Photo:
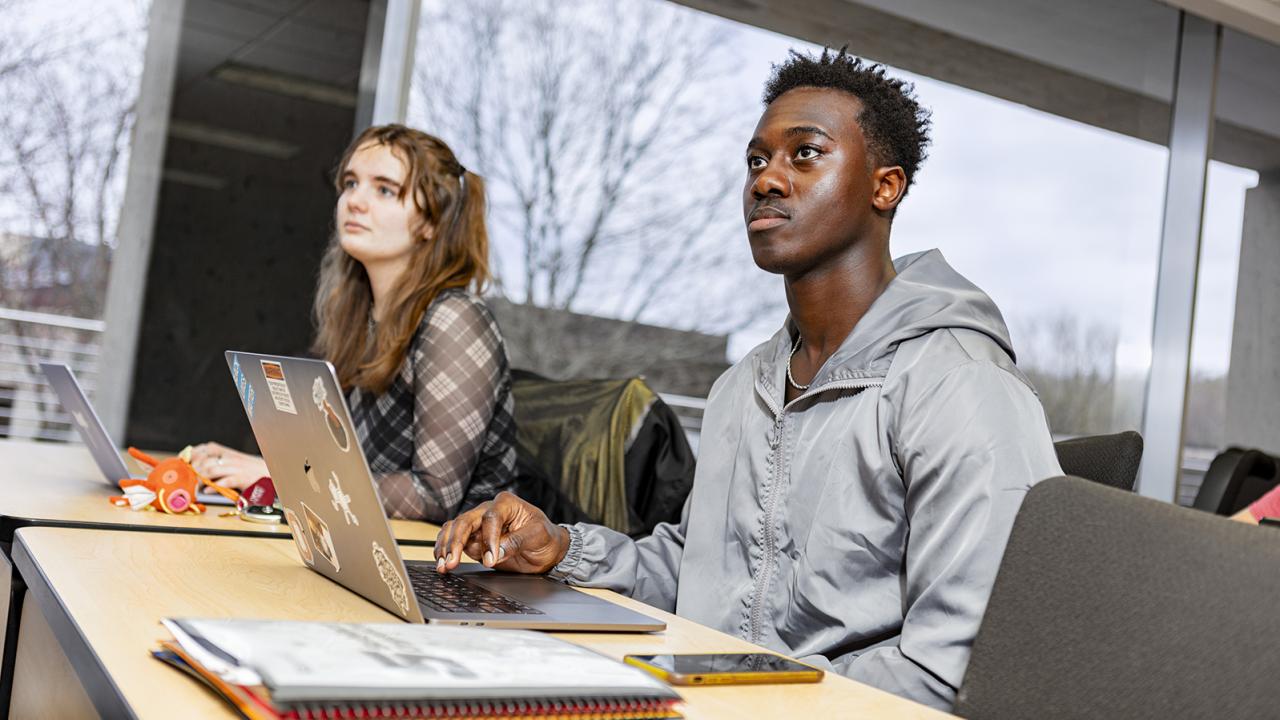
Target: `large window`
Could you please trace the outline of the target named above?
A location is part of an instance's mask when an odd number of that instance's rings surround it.
[[[619,371],[648,372],[661,390],[702,394],[724,361],[734,361],[778,329],[786,313],[779,281],[752,266],[741,218],[742,148],[762,109],[758,98],[771,66],[791,50],[821,50],[813,43],[657,0],[579,2],[489,0],[463,4],[426,0],[409,119],[443,136],[489,181],[500,293],[514,304],[556,309],[504,327],[516,362],[559,376]],[[852,39],[851,51],[899,67],[934,114],[933,148],[894,224],[894,255],[935,247],[998,302],[1011,328],[1021,364],[1035,377],[1056,434],[1071,435],[1139,427],[1150,344],[1178,13],[1154,2],[1128,3],[1125,8],[1058,8],[1052,30],[1035,7],[1002,10],[1000,24],[980,22],[997,3],[977,2],[958,18],[943,1],[831,6],[831,17],[797,19],[783,9],[742,10],[750,22],[837,45]],[[703,333],[642,343],[600,342],[569,348],[564,334],[547,330],[562,316],[577,335],[596,321],[566,311]],[[707,371],[692,384],[669,380],[651,367],[668,344],[672,360],[693,364],[678,348],[698,346]],[[725,336],[724,346],[687,339]],[[619,338],[602,330],[589,335],[597,340]]]
[[[1034,379],[1056,435],[1094,434],[1139,427],[1149,351],[1165,168],[1168,154],[1166,147],[920,77],[917,92],[935,108],[935,145],[915,189],[896,219],[893,238],[898,253],[938,246],[959,271],[985,290],[998,303],[1010,328],[1020,366]]]
[[[70,433],[50,395],[43,390],[36,363],[49,359],[72,363],[92,391],[96,371],[103,298],[116,233],[146,32],[147,3],[141,0],[112,0],[45,3],[32,0],[0,0],[4,21],[0,29],[0,123],[0,437],[63,439]]]

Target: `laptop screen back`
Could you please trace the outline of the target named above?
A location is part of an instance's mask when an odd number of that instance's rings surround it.
[[[40,363],[49,385],[57,396],[63,408],[68,414],[107,482],[114,486],[119,480],[133,477],[83,391],[68,366],[58,363]]]
[[[270,473],[304,564],[407,620],[422,623],[423,619],[342,392],[330,363],[320,360],[228,351],[225,360]]]

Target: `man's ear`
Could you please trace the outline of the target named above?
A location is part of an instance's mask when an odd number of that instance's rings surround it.
[[[902,199],[907,187],[907,178],[901,166],[878,167],[873,173],[872,180],[873,189],[872,204],[878,211],[888,213],[893,211]]]

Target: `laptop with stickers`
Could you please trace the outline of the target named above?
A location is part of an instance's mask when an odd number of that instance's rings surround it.
[[[552,630],[656,632],[665,629],[665,623],[541,576],[498,572],[476,564],[465,564],[447,575],[437,573],[433,562],[403,561],[332,365],[327,361],[226,351],[226,359],[242,403],[271,474],[301,559],[307,566],[408,621],[460,625]]]
[[[79,383],[68,366],[60,363],[41,363],[40,365],[49,386],[54,392],[64,410],[68,415],[105,479],[115,489],[121,479],[137,479],[122,458],[119,449],[112,441]],[[233,505],[232,501],[218,493],[205,491],[197,494],[196,501],[206,505]]]

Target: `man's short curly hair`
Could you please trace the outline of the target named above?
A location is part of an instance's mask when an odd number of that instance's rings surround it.
[[[763,102],[767,106],[789,90],[803,87],[830,88],[842,90],[858,98],[864,106],[857,120],[866,139],[871,156],[870,160],[878,166],[901,166],[907,178],[908,190],[926,156],[931,124],[930,111],[920,105],[914,96],[912,83],[886,76],[886,68],[880,64],[866,63],[841,48],[837,53],[825,48],[819,58],[792,50],[788,59],[780,64],[775,64],[763,94]]]

